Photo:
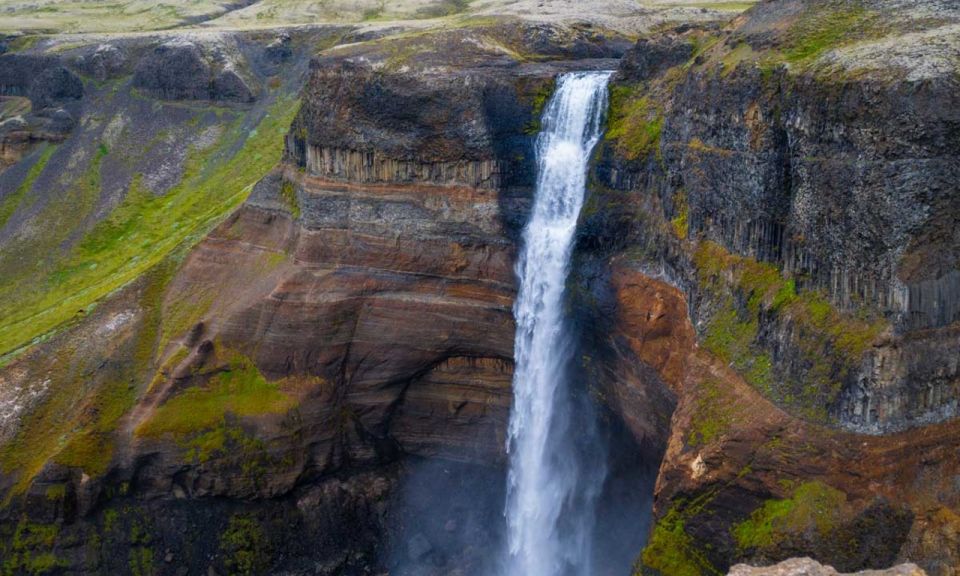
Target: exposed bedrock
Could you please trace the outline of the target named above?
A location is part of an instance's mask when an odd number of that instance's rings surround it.
[[[586,338],[605,366],[630,365],[641,383],[659,392],[643,402],[674,409],[655,496],[656,524],[638,564],[642,573],[711,575],[738,561],[769,563],[807,554],[842,571],[887,567],[898,561],[914,561],[932,574],[955,575],[958,492],[956,484],[958,357],[956,279],[957,139],[956,73],[899,59],[885,66],[880,58],[860,58],[865,48],[810,47],[805,37],[841,14],[859,23],[849,34],[866,36],[871,50],[927,50],[935,60],[940,44],[922,44],[923,33],[959,18],[957,12],[935,2],[923,3],[943,20],[893,18],[881,32],[867,27],[882,5],[782,1],[762,3],[723,32],[680,29],[639,42],[613,81],[608,138],[597,154],[592,187],[579,223],[572,293],[585,326],[600,326]]]
[[[808,558],[788,560],[769,567],[754,567],[746,565],[738,565],[733,567],[728,576],[837,576],[841,575],[832,567],[823,565]],[[927,573],[914,564],[903,564],[886,570],[869,571],[855,573],[861,576],[922,576]]]
[[[690,295],[695,326],[715,350],[754,375],[754,383],[784,408],[805,416],[871,434],[899,430],[955,417],[958,408],[960,339],[956,335],[958,273],[956,226],[960,118],[955,75],[947,74],[913,79],[899,68],[873,74],[795,65],[792,70],[764,55],[754,20],[765,16],[759,10],[725,41],[689,32],[639,43],[637,51],[682,56],[698,43],[711,46],[681,66],[666,70],[636,65],[646,58],[630,55],[619,73],[614,102],[621,122],[639,125],[634,131],[618,130],[596,171],[603,189],[584,218],[583,241],[609,250],[640,246],[653,270],[663,270]],[[604,232],[604,225],[619,220],[628,232]],[[671,224],[657,237],[650,223]],[[631,189],[650,196],[639,200],[628,199]],[[684,245],[690,257],[677,259],[674,254]]]
[[[68,437],[83,436],[67,450],[82,457],[18,458],[29,464],[3,470],[1,487],[14,498],[5,515],[35,526],[59,525],[64,540],[30,544],[29,556],[49,552],[80,573],[109,568],[118,557],[150,550],[160,573],[212,568],[227,572],[261,531],[272,554],[257,547],[270,569],[296,573],[363,574],[413,558],[439,575],[454,567],[477,567],[490,558],[497,522],[444,517],[437,527],[425,521],[396,542],[388,529],[411,519],[428,498],[404,499],[407,475],[421,478],[420,462],[442,463],[430,483],[441,495],[454,490],[450,474],[463,470],[456,488],[474,494],[474,507],[500,517],[505,428],[511,396],[515,251],[534,183],[533,145],[540,115],[558,73],[569,69],[615,67],[615,60],[552,60],[589,50],[587,55],[616,56],[620,47],[593,33],[557,30],[550,55],[518,58],[525,35],[499,25],[356,44],[331,51],[313,61],[280,167],[256,184],[245,203],[188,253],[111,299],[88,319],[6,367],[18,412],[7,420],[6,438],[22,438],[33,422],[69,421]],[[137,85],[158,98],[204,98],[206,52],[182,46],[172,52],[191,72],[180,76],[164,51],[148,51],[138,70],[149,68],[162,82]],[[624,431],[612,425],[625,465],[613,465],[612,481],[631,487],[637,440],[661,450],[668,431],[663,417],[653,425],[640,416]],[[88,536],[105,531],[127,507],[154,521],[148,537],[119,541],[107,552]],[[195,515],[208,515],[212,532],[187,547],[169,518],[179,518],[193,535]],[[74,401],[62,400],[63,417],[48,413],[48,392],[69,378]],[[285,59],[282,39],[257,62],[268,68]],[[63,351],[77,368],[65,374],[55,370],[54,351]],[[479,539],[490,546],[452,548],[446,541],[469,542]],[[74,339],[91,341],[90,349],[69,350]],[[321,511],[341,493],[346,495],[326,517]],[[634,540],[615,553],[631,556],[639,544]],[[643,400],[625,393],[624,405],[637,406]],[[51,372],[49,387],[38,386],[37,377]],[[304,547],[305,537],[322,542],[314,550]],[[84,373],[97,374],[81,384],[72,379]],[[110,369],[95,369],[104,356]]]
[[[19,96],[28,97],[37,108],[45,108],[60,101],[80,99],[83,95],[83,85],[79,77],[65,68],[58,58],[50,56],[36,55],[5,54],[0,57],[0,94],[11,96]]]
[[[229,38],[208,45],[200,44],[182,38],[177,38],[162,43],[151,50],[139,61],[134,72],[133,82],[135,86],[161,98],[176,100],[210,100],[240,102],[252,102],[256,97],[256,86],[251,86],[252,74],[244,74],[243,68],[249,65],[245,60],[238,46]],[[99,68],[95,59],[91,65]]]

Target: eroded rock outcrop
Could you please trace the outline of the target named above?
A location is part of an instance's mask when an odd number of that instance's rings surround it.
[[[161,98],[176,100],[217,100],[247,103],[255,100],[255,92],[238,70],[244,63],[235,46],[225,44],[215,44],[209,55],[201,45],[184,38],[177,38],[161,44],[139,62],[134,73],[133,82],[135,86]]]
[[[654,370],[647,380],[662,379],[677,396],[656,497],[657,524],[639,564],[648,573],[714,573],[741,559],[768,563],[807,554],[847,572],[912,560],[936,574],[951,574],[957,557],[948,542],[959,496],[954,485],[956,437],[956,318],[951,317],[953,265],[945,263],[956,247],[941,215],[955,212],[956,105],[945,111],[938,102],[955,97],[955,72],[915,74],[914,67],[862,68],[857,43],[892,46],[898,33],[918,51],[924,46],[913,34],[957,19],[956,11],[934,2],[924,4],[944,20],[922,21],[878,3],[765,2],[721,32],[681,30],[638,43],[637,51],[691,58],[669,69],[641,65],[650,58],[633,55],[614,83],[608,139],[595,171],[598,184],[582,213],[575,298],[589,325],[609,326],[630,318],[655,318],[650,302],[624,291],[623,270],[649,294],[680,299],[662,310],[688,310],[696,343],[671,378],[669,369]],[[664,363],[642,339],[632,343],[635,355],[646,368]],[[617,335],[593,341],[596,351],[618,350]],[[836,47],[824,43],[823,31],[831,29]],[[941,253],[919,265],[916,254]]]
[[[237,38],[117,41],[113,49],[90,46],[51,62],[43,93],[67,108],[78,104],[59,64],[148,94],[106,100],[112,89],[95,86],[96,105],[124,110],[103,125],[90,121],[61,148],[32,151],[41,189],[59,191],[43,164],[84,169],[75,188],[82,228],[67,227],[50,250],[80,246],[82,255],[38,287],[80,281],[129,244],[201,240],[192,250],[170,251],[136,281],[55,326],[66,326],[0,368],[0,489],[10,500],[0,510],[0,548],[15,573],[53,562],[54,569],[84,573],[236,571],[338,574],[373,574],[392,554],[424,561],[433,573],[478,570],[493,543],[489,520],[417,527],[417,508],[398,513],[393,499],[420,459],[434,459],[471,496],[498,482],[512,375],[514,253],[533,183],[533,137],[557,72],[615,66],[623,42],[589,29],[497,23],[392,37],[383,31],[346,38],[357,43],[324,52],[311,64],[299,113],[262,110],[261,87],[293,87],[310,39],[270,32],[249,43]],[[656,522],[637,568],[659,574],[718,574],[737,561],[769,563],[807,554],[845,571],[915,560],[933,575],[955,575],[960,498],[956,300],[956,140],[955,9],[930,0],[900,11],[877,2],[766,1],[728,29],[683,27],[644,39],[624,58],[612,88],[608,138],[597,154],[569,286],[571,314],[582,337],[581,371],[610,428],[624,433],[630,458],[661,462],[656,488]],[[175,226],[156,217],[184,205],[224,206],[239,196],[208,191],[249,182],[232,176],[261,163],[263,150],[243,144],[277,117],[285,117],[283,160],[219,226],[180,233],[180,225],[209,215],[186,210]],[[138,140],[148,140],[140,178],[109,151]],[[127,131],[131,114],[147,119],[159,105],[177,122]],[[386,527],[398,514],[411,529],[408,540],[385,544]],[[214,172],[189,167],[184,148],[212,155]],[[1,183],[16,191],[32,169],[17,163]],[[484,545],[448,556],[438,543],[458,539]],[[4,240],[33,222],[16,207]],[[25,100],[31,87],[20,75],[2,89]],[[610,476],[639,491],[633,470],[613,469]],[[27,117],[3,126],[4,134],[31,133]],[[208,113],[204,106],[217,99],[249,103]],[[910,57],[938,37],[928,61]],[[219,113],[233,122],[221,146]],[[233,165],[216,163],[242,147]]]
[[[59,365],[41,359],[101,331],[111,335],[112,347],[69,352],[79,371],[98,375],[82,384],[57,371],[51,382],[73,382],[80,407],[65,410],[73,457],[33,458],[5,469],[3,488],[15,499],[5,512],[33,526],[63,525],[52,539],[17,552],[25,558],[51,553],[73,571],[110,570],[125,555],[174,554],[159,570],[231,570],[233,547],[262,539],[254,554],[273,568],[300,573],[370,573],[386,560],[384,532],[398,481],[410,473],[417,458],[442,458],[448,471],[482,466],[468,476],[479,481],[501,465],[512,372],[515,239],[532,191],[536,122],[557,73],[577,66],[613,67],[613,60],[523,62],[501,45],[503,30],[479,28],[363,43],[328,53],[312,64],[299,114],[289,131],[282,166],[254,186],[248,201],[184,257],[132,287],[74,330],[43,346],[47,354],[18,358],[8,373],[18,375],[18,414],[8,433],[19,440],[36,433],[27,414],[53,415],[47,389],[30,387],[36,376]],[[206,52],[181,45],[174,50],[148,54],[133,83],[160,98],[204,99]],[[430,546],[413,546],[441,573],[454,562],[469,567],[486,559],[481,549],[450,558],[433,549],[447,537],[489,538],[490,524],[453,523],[438,534],[422,529]],[[109,535],[111,552],[62,542],[89,541],[117,519],[138,525],[136,540]],[[192,74],[159,78],[170,53],[183,60]],[[202,515],[209,516],[210,536],[195,535]],[[594,46],[598,55],[617,53],[601,42]],[[115,370],[93,368],[103,357]],[[264,552],[282,546],[283,556]],[[654,429],[661,444],[666,429]]]

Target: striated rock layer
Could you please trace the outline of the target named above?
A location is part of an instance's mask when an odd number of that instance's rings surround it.
[[[957,338],[954,253],[957,245],[949,221],[956,213],[956,104],[956,69],[940,74],[895,66],[861,69],[852,46],[893,46],[897,37],[917,50],[927,50],[915,34],[957,21],[957,10],[936,2],[923,3],[936,20],[873,3],[779,1],[761,3],[722,32],[679,29],[640,42],[624,61],[613,87],[608,137],[594,170],[596,184],[581,217],[573,306],[593,330],[586,342],[589,358],[608,358],[603,367],[629,365],[656,389],[667,386],[677,401],[655,494],[656,525],[638,563],[639,572],[653,574],[720,574],[736,562],[769,563],[804,554],[848,572],[912,560],[932,574],[955,574],[958,493]]]
[[[613,68],[615,59],[553,60],[621,54],[623,42],[565,29],[555,30],[549,58],[525,62],[504,45],[525,37],[500,25],[350,44],[313,60],[280,166],[254,186],[246,202],[188,252],[175,255],[71,330],[13,360],[2,372],[16,414],[2,420],[6,454],[0,486],[8,497],[0,543],[22,570],[50,556],[64,569],[81,573],[147,570],[165,574],[206,572],[370,573],[410,557],[443,574],[454,564],[476,570],[488,557],[499,513],[505,428],[511,397],[515,242],[532,194],[536,125],[557,73],[574,68]],[[149,48],[133,70],[132,85],[154,98],[232,100],[216,90],[214,55],[233,51],[231,41],[210,45],[176,41]],[[446,463],[423,485],[442,486],[427,502],[409,495],[405,478],[419,478],[426,459]],[[432,507],[440,518],[437,531],[426,521],[393,543],[386,529]],[[452,485],[475,495],[475,502],[437,509]],[[54,536],[25,543],[15,534],[47,530]],[[17,451],[33,440],[44,449],[34,457]],[[51,424],[67,443],[46,438],[42,428]],[[652,443],[663,444],[665,429],[649,427]],[[441,545],[446,539],[461,544],[452,556]],[[488,540],[487,550],[462,546]],[[463,511],[481,508],[478,521]]]

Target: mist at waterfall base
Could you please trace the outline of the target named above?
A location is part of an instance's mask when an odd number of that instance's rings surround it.
[[[519,291],[514,309],[517,325],[513,389],[514,399],[507,436],[508,470],[492,469],[478,465],[432,460],[406,460],[403,479],[391,505],[387,567],[390,574],[423,575],[458,574],[484,576],[585,576],[628,575],[648,532],[655,467],[645,462],[630,434],[591,399],[585,376],[578,363],[578,338],[571,321],[565,291],[579,212],[584,200],[589,157],[602,132],[610,72],[579,72],[562,75],[543,115],[537,145],[538,178],[531,215],[524,232],[517,268]]]

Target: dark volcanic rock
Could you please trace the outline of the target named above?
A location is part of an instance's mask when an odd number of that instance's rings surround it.
[[[638,41],[635,47],[624,54],[617,71],[617,78],[623,81],[634,82],[643,81],[659,74],[669,68],[688,61],[693,54],[694,48],[693,44],[688,40],[671,35],[664,35],[651,38],[645,38]]]
[[[22,55],[16,54],[2,54],[0,58],[0,92],[4,95],[27,96],[31,85],[36,78],[47,69],[57,66],[58,62],[55,58],[47,56]]]
[[[255,97],[249,85],[237,72],[232,62],[214,65],[201,46],[193,42],[177,38],[156,47],[139,61],[135,69],[133,81],[134,85],[160,98],[176,100],[215,100],[250,103]]]
[[[211,98],[215,100],[242,102],[252,102],[255,98],[250,88],[238,74],[233,70],[227,69],[220,72],[213,80],[210,89]]]
[[[78,57],[74,64],[76,68],[100,81],[115,77],[124,71],[128,62],[127,56],[120,47],[110,44],[102,44],[90,53]]]
[[[773,562],[807,554],[847,572],[914,560],[933,574],[953,576],[960,490],[957,485],[960,396],[956,228],[960,117],[955,63],[938,67],[940,44],[927,40],[936,36],[955,49],[960,10],[937,1],[918,2],[916,9],[942,16],[945,27],[878,2],[868,3],[887,27],[860,42],[790,58],[766,50],[791,50],[813,23],[849,14],[845,2],[772,1],[759,4],[718,39],[688,31],[678,38],[640,42],[616,79],[610,137],[597,153],[596,180],[580,219],[575,272],[576,302],[594,308],[592,323],[601,327],[598,350],[629,350],[634,356],[607,353],[613,363],[656,368],[629,388],[632,392],[660,379],[677,395],[654,501],[658,522],[640,562],[642,573],[721,572],[737,561]],[[677,43],[717,42],[683,61],[679,48],[673,68],[657,67]],[[691,324],[690,355],[669,361],[686,340],[677,339],[687,308]]]
[[[31,84],[28,96],[37,108],[47,107],[63,100],[75,100],[83,97],[83,85],[78,76],[61,66],[49,68],[40,73]]]
[[[264,50],[264,54],[268,62],[276,65],[287,61],[291,58],[293,54],[291,37],[287,34],[283,33],[269,43]]]
[[[192,42],[180,41],[172,41],[158,46],[138,63],[134,75],[133,82],[136,87],[144,89],[163,98],[172,99],[209,99],[210,78],[211,74],[210,67],[199,47]]]
[[[5,54],[0,57],[0,94],[28,97],[37,109],[48,107],[60,102],[82,98],[84,91],[83,84],[78,76],[63,66],[57,58],[48,56]]]

